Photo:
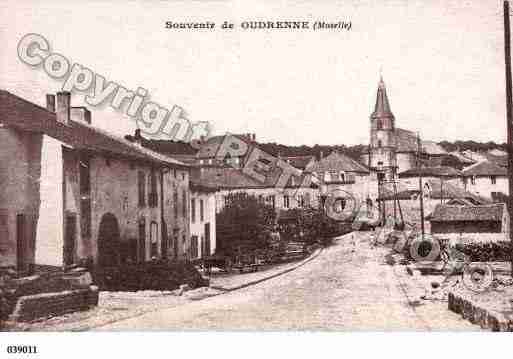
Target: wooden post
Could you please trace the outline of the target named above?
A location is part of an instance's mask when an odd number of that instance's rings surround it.
[[[508,156],[508,185],[509,193],[507,206],[508,208],[510,223],[510,240],[513,245],[513,233],[511,223],[513,206],[512,205],[511,196],[513,196],[513,142],[512,133],[513,129],[512,118],[512,85],[511,62],[510,28],[509,11],[509,2],[504,0],[504,19],[505,63],[506,93],[507,126]],[[513,251],[511,251],[511,273],[513,277]]]
[[[424,219],[423,197],[423,192],[422,175],[420,170],[421,166],[420,156],[421,152],[421,143],[419,135],[417,133],[417,168],[419,172],[419,188],[420,194],[419,192],[420,208],[420,214],[422,239],[424,239],[425,234]]]

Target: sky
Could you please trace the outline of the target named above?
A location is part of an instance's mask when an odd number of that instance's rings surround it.
[[[42,69],[29,67],[17,58],[17,44],[26,33],[41,33],[49,42],[52,50],[132,90],[142,87],[148,90],[151,100],[169,109],[176,105],[183,107],[192,122],[209,121],[215,133],[255,133],[258,141],[298,145],[367,144],[369,136],[369,117],[373,109],[380,72],[383,76],[397,127],[418,131],[423,139],[448,140],[506,141],[502,1],[326,1],[100,1],[4,1],[0,7],[0,87],[44,107],[45,94],[60,91],[63,82],[50,78]],[[241,30],[238,26],[241,22],[258,20],[351,21],[350,31]],[[107,107],[91,108],[94,125],[118,135],[132,134],[136,126],[132,119]],[[171,30],[165,28],[165,22],[212,21],[219,26],[224,20],[236,23],[234,30]],[[77,92],[72,95],[72,106],[84,105],[84,93]]]

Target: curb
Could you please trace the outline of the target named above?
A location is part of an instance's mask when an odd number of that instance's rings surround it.
[[[290,272],[302,266],[316,258],[320,255],[324,248],[318,248],[308,257],[302,260],[302,261],[291,267],[265,277],[261,278],[251,281],[232,287],[212,287],[210,288],[221,290],[224,292],[216,295],[218,295],[226,293],[251,286],[282,275]]]

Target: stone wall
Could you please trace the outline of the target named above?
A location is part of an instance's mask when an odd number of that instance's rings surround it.
[[[95,286],[90,286],[89,288],[63,291],[64,292],[46,293],[24,296],[20,297],[17,302],[14,310],[9,319],[13,321],[30,321],[41,318],[60,315],[72,312],[86,310],[98,304],[98,288]]]

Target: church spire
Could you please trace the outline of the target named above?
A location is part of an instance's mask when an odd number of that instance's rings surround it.
[[[374,112],[372,113],[371,118],[378,118],[389,117],[394,118],[390,106],[386,92],[386,88],[383,79],[382,74],[380,74],[380,80],[378,86],[376,101]]]

